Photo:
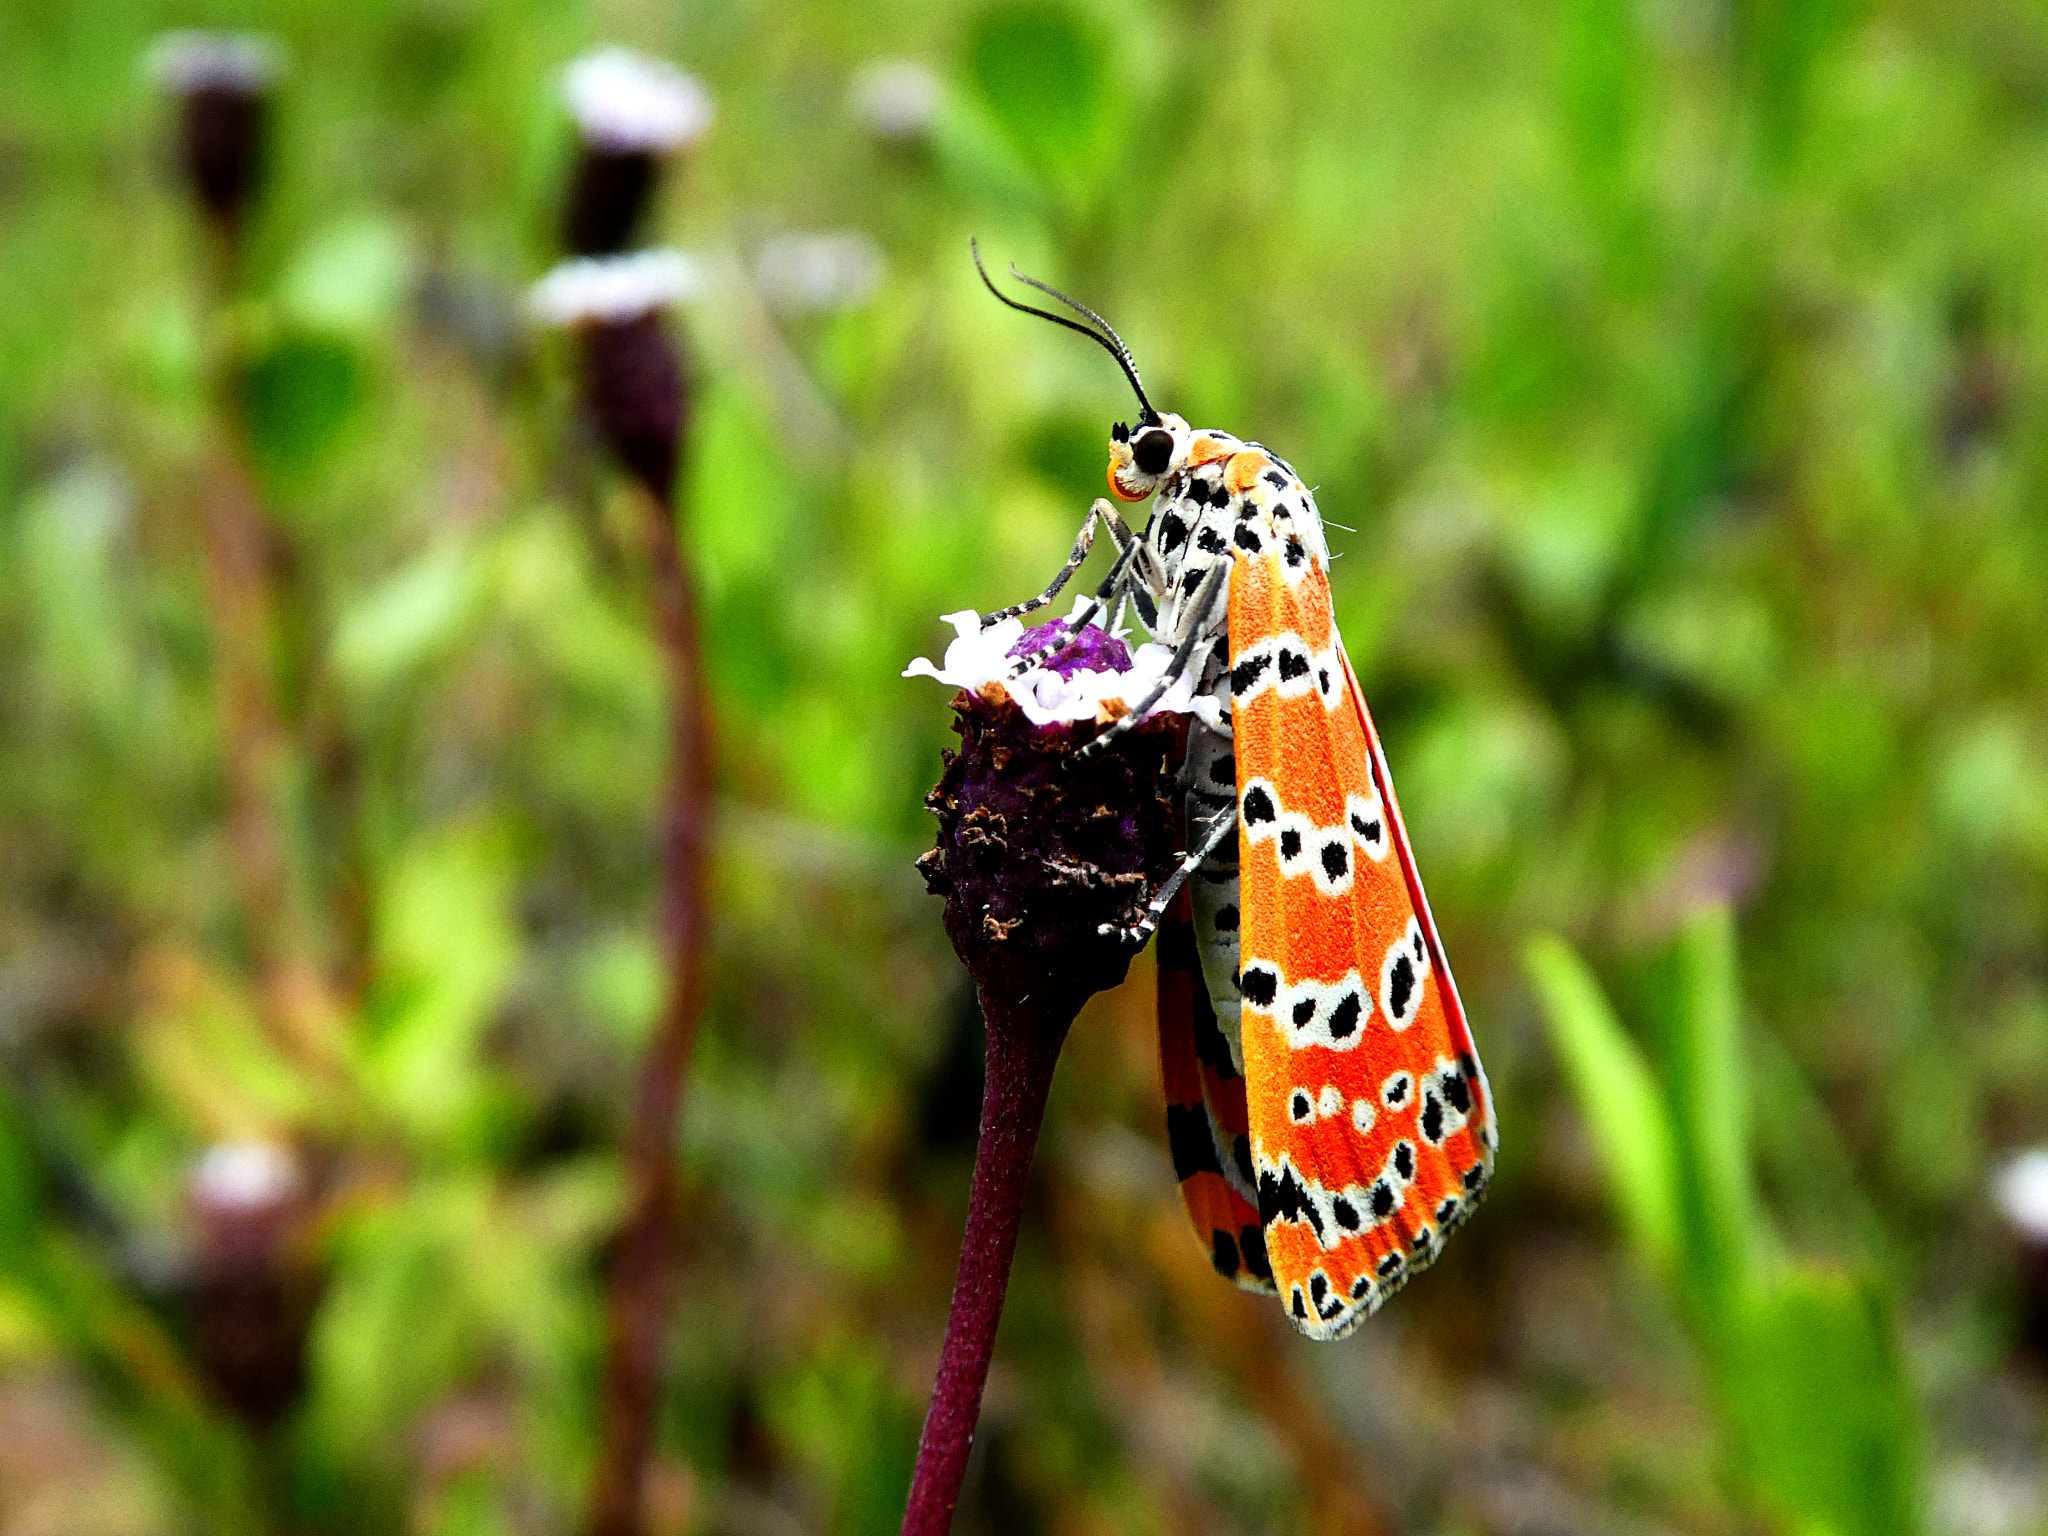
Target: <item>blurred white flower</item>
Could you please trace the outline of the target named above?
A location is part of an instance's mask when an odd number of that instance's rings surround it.
[[[191,1195],[201,1204],[213,1210],[251,1210],[275,1204],[297,1193],[301,1175],[291,1154],[271,1142],[253,1140],[216,1143],[203,1154],[190,1180]]]
[[[924,66],[906,58],[872,60],[857,71],[850,86],[849,99],[853,112],[874,135],[887,140],[906,140],[928,130],[943,101],[944,89],[938,77]]]
[[[1017,659],[1010,653],[1026,632],[1022,619],[1010,618],[983,629],[979,613],[969,610],[943,616],[957,632],[940,666],[918,657],[900,675],[930,678],[974,693],[998,681],[1035,726],[1097,719],[1100,705],[1114,701],[1121,709],[1135,707],[1156,685],[1172,661],[1172,648],[1151,641],[1131,649],[1128,670],[1075,670],[1070,677],[1041,664],[1014,678],[1008,676]],[[1221,729],[1220,706],[1212,696],[1195,694],[1185,675],[1168,689],[1148,713],[1189,713]],[[1098,634],[1087,648],[1098,655],[1109,642]],[[1068,622],[1084,608],[1086,599],[1077,599]]]
[[[2048,1148],[2034,1148],[2018,1154],[1997,1171],[1993,1181],[1994,1199],[2008,1220],[2023,1238],[2033,1243],[2048,1243]]]
[[[529,310],[545,324],[566,326],[585,322],[626,321],[694,296],[702,288],[698,265],[682,253],[665,248],[618,256],[575,259],[561,263],[534,285],[529,295]]]
[[[573,61],[563,73],[563,97],[584,138],[594,146],[613,151],[659,153],[689,146],[707,130],[714,116],[713,100],[698,80],[670,64],[615,45],[589,53]]]
[[[148,47],[144,65],[147,77],[159,87],[181,95],[206,88],[253,94],[273,84],[282,66],[275,42],[258,34],[216,30],[186,29],[159,34]]]
[[[772,238],[761,244],[755,260],[755,278],[770,306],[786,313],[816,312],[847,307],[865,300],[879,283],[886,263],[876,242],[857,231],[816,235],[791,235]]]

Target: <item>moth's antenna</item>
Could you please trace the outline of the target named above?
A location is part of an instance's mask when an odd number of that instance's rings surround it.
[[[1141,421],[1149,424],[1160,419],[1146,395],[1136,367],[1125,344],[1108,322],[1092,310],[1046,284],[1019,272],[1012,264],[1010,271],[1013,277],[1059,300],[1101,327],[1100,331],[1063,316],[1015,301],[1000,292],[989,277],[979,255],[978,242],[970,238],[970,250],[978,272],[989,291],[1006,306],[1049,321],[1090,337],[1116,358],[1131,384],[1143,410]]]

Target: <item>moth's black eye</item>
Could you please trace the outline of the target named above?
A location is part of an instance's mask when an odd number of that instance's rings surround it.
[[[1113,425],[1111,433],[1112,441],[1119,443],[1129,442],[1129,427],[1124,423],[1118,422]]]
[[[1153,428],[1138,434],[1132,445],[1134,458],[1137,468],[1148,476],[1161,474],[1170,462],[1173,450],[1173,439],[1168,430]]]

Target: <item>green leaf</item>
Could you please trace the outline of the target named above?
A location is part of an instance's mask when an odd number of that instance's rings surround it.
[[[411,276],[412,258],[404,232],[390,219],[367,217],[328,228],[310,240],[285,273],[277,296],[281,310],[301,327],[364,339],[398,316],[403,306]]]
[[[1873,1278],[1810,1268],[1794,1270],[1752,1303],[1744,1317],[1728,1398],[1736,1421],[1743,1468],[1763,1509],[1790,1529],[1842,1536],[1903,1536],[1917,1528],[1916,1420],[1888,1302]]]
[[[1678,947],[1669,1055],[1669,1093],[1685,1230],[1686,1262],[1682,1269],[1696,1301],[1707,1306],[1706,1317],[1715,1327],[1750,1281],[1757,1216],[1751,1177],[1745,1071],[1740,1038],[1740,1007],[1733,919],[1726,905],[1705,908],[1687,922]]]
[[[484,595],[479,563],[473,551],[452,542],[433,549],[349,605],[340,617],[332,650],[338,672],[354,686],[367,691],[383,687],[445,651],[456,641]]]
[[[447,1135],[476,1107],[483,1085],[477,1047],[510,982],[517,957],[518,939],[512,907],[513,875],[504,838],[486,827],[436,831],[407,849],[383,886],[375,943],[377,972],[373,1011],[379,1024],[371,1051],[371,1077],[381,1098],[406,1124],[429,1134]]]
[[[1667,1272],[1679,1261],[1680,1225],[1672,1131],[1665,1104],[1642,1054],[1623,1029],[1584,960],[1560,938],[1546,934],[1531,940],[1524,953],[1524,965],[1541,1003],[1555,1045],[1605,1167],[1614,1201],[1639,1253]]]
[[[243,396],[250,437],[258,458],[270,472],[300,472],[313,468],[334,444],[366,393],[365,367],[354,347],[329,335],[286,334],[252,362],[243,378]]]
[[[1110,66],[1107,47],[1098,32],[1076,10],[1052,0],[1020,0],[984,11],[975,24],[968,45],[969,74],[1000,127],[1018,152],[1049,181],[1069,182],[1089,168],[1105,138],[1110,97]]]

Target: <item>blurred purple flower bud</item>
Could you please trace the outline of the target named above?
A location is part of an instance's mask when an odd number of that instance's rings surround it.
[[[849,103],[855,115],[875,137],[886,142],[905,142],[922,137],[929,129],[943,104],[944,90],[939,78],[926,67],[906,58],[877,59],[861,67],[850,84]]]
[[[666,63],[615,47],[592,52],[573,62],[564,73],[563,95],[583,141],[583,152],[573,177],[564,222],[565,245],[573,255],[612,255],[628,248],[650,202],[664,158],[694,145],[715,116],[710,96],[696,79]]]
[[[882,278],[885,263],[880,249],[869,236],[856,232],[779,236],[763,242],[755,259],[755,276],[765,298],[774,309],[785,314],[826,312],[853,306],[869,298]]]
[[[535,286],[530,304],[542,320],[576,329],[583,346],[584,399],[602,439],[626,467],[664,506],[670,502],[687,406],[687,369],[667,326],[667,308],[696,289],[696,271],[686,258],[672,251],[652,251],[629,256],[575,260],[559,266]]]
[[[2007,1221],[2018,1243],[2024,1329],[2027,1341],[2036,1354],[2048,1358],[2048,1148],[2036,1147],[2017,1154],[2000,1168],[1993,1179],[1993,1201]]]
[[[279,69],[275,47],[262,37],[228,32],[182,31],[161,35],[149,49],[146,66],[150,79],[178,99],[180,110],[180,157],[184,174],[210,219],[230,232],[239,227],[261,183],[265,160],[268,99]]]
[[[191,1306],[196,1352],[203,1370],[224,1402],[251,1424],[264,1429],[273,1424],[300,1398],[305,1382],[305,1348],[320,1281],[306,1242],[312,1209],[304,1174],[290,1152],[263,1141],[221,1143],[209,1149],[196,1167],[188,1191],[195,1241]]]

